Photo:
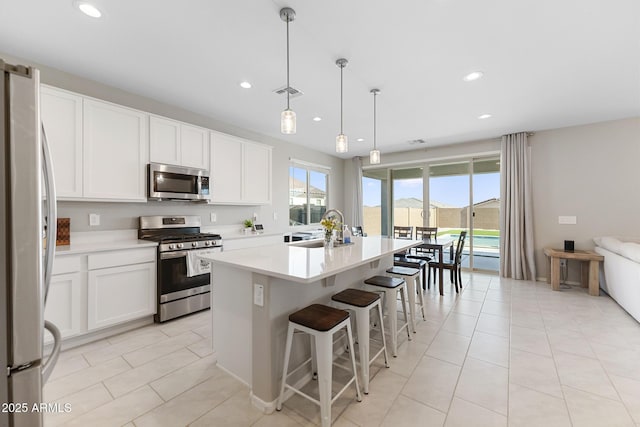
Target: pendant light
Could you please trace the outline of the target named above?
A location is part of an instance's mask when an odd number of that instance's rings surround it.
[[[281,133],[286,134],[296,134],[296,113],[290,109],[290,94],[289,71],[289,22],[292,22],[295,18],[295,12],[292,8],[286,7],[280,10],[280,16],[282,20],[286,22],[286,38],[287,42],[286,55],[287,60],[286,64],[287,72],[287,84],[286,88],[287,96],[287,107],[281,114]]]
[[[374,122],[373,131],[373,150],[370,151],[370,159],[369,164],[380,164],[380,151],[376,147],[376,98],[380,91],[379,89],[373,89],[369,92],[373,94],[373,115],[374,119],[373,124]]]
[[[336,139],[336,153],[346,153],[348,150],[348,140],[347,136],[343,132],[343,70],[348,63],[347,59],[341,58],[336,61],[336,65],[340,68],[340,132]]]

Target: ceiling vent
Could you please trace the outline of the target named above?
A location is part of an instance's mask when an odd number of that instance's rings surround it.
[[[416,145],[426,144],[426,140],[422,139],[414,139],[414,140],[407,141],[409,145]]]
[[[273,92],[279,95],[285,95],[288,90],[290,98],[294,98],[299,97],[303,95],[303,92],[297,89],[290,86],[283,86],[279,88],[274,90]]]

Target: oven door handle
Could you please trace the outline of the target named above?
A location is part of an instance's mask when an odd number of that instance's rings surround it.
[[[174,251],[176,252],[171,252],[161,253],[160,255],[160,259],[173,259],[187,256],[187,251]]]

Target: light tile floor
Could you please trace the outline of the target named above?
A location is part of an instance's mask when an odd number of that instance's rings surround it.
[[[419,321],[412,341],[404,340],[389,370],[379,362],[374,365],[370,392],[359,404],[351,390],[333,405],[334,426],[388,425],[393,426],[640,426],[640,325],[607,296],[591,297],[579,287],[552,293],[547,284],[512,280],[482,274],[465,274],[463,292],[457,297],[450,287],[442,298],[432,288],[426,295],[427,321]],[[286,403],[282,412],[265,416],[250,405],[248,388],[216,367],[211,355],[210,312],[204,312],[164,324],[149,326],[64,352],[44,392],[46,402],[71,403],[72,412],[45,416],[45,426],[297,426],[318,425],[318,408],[294,396]]]

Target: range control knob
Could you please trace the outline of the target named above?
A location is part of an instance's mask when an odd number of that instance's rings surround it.
[[[182,243],[178,243],[177,246],[178,249],[182,249],[184,245]]]
[[[204,244],[206,246],[210,246],[211,244],[211,242],[209,241],[205,241]]]
[[[197,247],[198,245],[198,243],[196,242],[192,242],[192,247]]]
[[[175,245],[174,244],[170,244],[169,243],[168,248],[171,250],[175,249]]]

